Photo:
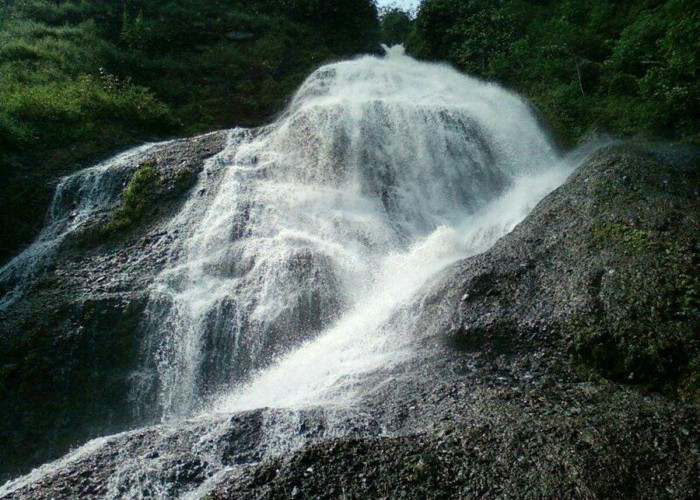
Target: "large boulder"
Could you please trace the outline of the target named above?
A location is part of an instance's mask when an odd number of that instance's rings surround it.
[[[527,219],[486,253],[456,264],[426,298],[421,328],[447,337],[457,349],[502,354],[545,349],[561,358],[573,357],[578,369],[590,377],[602,376],[617,381],[664,390],[697,401],[700,394],[700,353],[698,292],[700,285],[698,235],[700,161],[698,149],[660,146],[625,145],[605,148],[592,155],[565,184],[540,203]]]

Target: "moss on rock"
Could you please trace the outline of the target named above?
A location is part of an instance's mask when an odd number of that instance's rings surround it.
[[[157,171],[155,160],[149,160],[141,165],[133,174],[123,192],[120,206],[116,209],[109,222],[105,223],[100,229],[100,236],[109,237],[128,228],[141,219],[147,211],[154,209],[156,200],[155,196],[162,181]]]

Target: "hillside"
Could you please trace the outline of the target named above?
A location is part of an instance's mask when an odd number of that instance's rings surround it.
[[[39,233],[57,178],[124,147],[152,140],[236,126],[260,125],[281,111],[290,95],[312,69],[331,60],[378,49],[379,31],[376,8],[370,0],[336,0],[321,2],[310,0],[254,0],[221,2],[212,0],[105,0],[90,2],[78,0],[1,0],[0,5],[0,219],[0,264],[5,262]]]

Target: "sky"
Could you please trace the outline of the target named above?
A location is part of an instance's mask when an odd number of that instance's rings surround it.
[[[380,7],[396,4],[398,7],[405,8],[410,8],[417,7],[421,0],[378,0],[377,3]]]

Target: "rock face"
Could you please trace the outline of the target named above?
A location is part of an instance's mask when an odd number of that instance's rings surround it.
[[[526,220],[488,251],[448,268],[406,311],[418,311],[414,331],[416,356],[390,369],[367,374],[359,400],[350,408],[267,409],[148,428],[94,441],[72,454],[0,489],[0,498],[178,498],[186,493],[209,498],[697,498],[700,494],[700,425],[698,399],[698,151],[693,149],[621,145],[604,149],[590,157],[563,186],[542,201]],[[15,438],[17,429],[40,430],[39,437],[60,452],[69,443],[128,425],[118,406],[124,402],[123,381],[133,367],[134,335],[130,322],[143,308],[141,294],[151,272],[141,263],[136,270],[110,260],[141,247],[156,249],[145,225],[99,252],[71,251],[31,292],[27,307],[3,318],[2,342],[13,349],[3,349],[3,409],[24,419],[2,427],[3,440],[16,439],[4,454],[16,464],[33,437]],[[119,268],[130,278],[114,289],[91,280],[90,268],[115,277]],[[87,413],[98,424],[87,430],[80,427]],[[77,284],[74,270],[86,270]],[[34,463],[56,453],[35,456]]]
[[[193,185],[205,159],[223,148],[225,134],[220,133],[157,146],[140,160],[155,162],[159,179],[157,189],[147,195],[159,201],[141,219],[112,233],[100,232],[118,208],[96,213],[83,225],[63,239],[58,249],[60,254],[51,267],[37,274],[21,299],[0,311],[0,407],[4,417],[0,425],[0,480],[63,454],[70,447],[96,436],[118,431],[148,418],[143,415],[134,415],[128,409],[130,379],[138,366],[139,338],[136,334],[147,297],[146,288],[164,265],[172,249],[169,243],[174,236],[163,232],[163,225],[182,202],[182,195]],[[125,170],[123,179],[115,179],[115,189],[122,190],[133,171]],[[72,210],[76,203],[67,198],[56,204],[59,210]],[[139,168],[139,160],[132,167]]]
[[[470,414],[467,404],[462,403],[464,412],[424,433],[396,436],[335,439],[305,448],[290,456],[262,464],[237,477],[232,477],[210,494],[209,499],[308,498],[690,498],[698,495],[698,453],[688,441],[688,433],[698,431],[696,415],[662,404],[645,401],[635,395],[583,386],[574,389],[546,388],[534,384],[527,387],[490,388],[498,395],[492,401],[478,401],[484,413]]]
[[[452,305],[443,322],[435,326],[431,307],[425,308],[425,328],[448,334],[456,349],[504,354],[543,348],[573,355],[581,368],[616,381],[648,385],[698,400],[699,337],[698,332],[699,249],[698,245],[699,181],[697,149],[628,146],[600,150],[559,189],[539,205],[519,227],[484,254],[457,265],[426,301],[433,309]]]
[[[406,368],[410,382],[377,391],[365,401],[389,432],[382,436],[336,439],[310,445],[289,456],[265,463],[217,487],[209,498],[690,498],[700,495],[698,384],[698,247],[697,236],[699,155],[696,149],[624,145],[599,150],[560,188],[544,200],[520,226],[485,253],[455,265],[419,300],[421,305],[415,331],[426,357]],[[648,393],[650,387],[668,394]]]

